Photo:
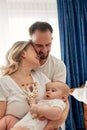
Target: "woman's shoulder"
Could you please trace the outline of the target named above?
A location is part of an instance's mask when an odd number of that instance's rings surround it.
[[[0,91],[3,90],[5,90],[6,91],[8,87],[7,88],[8,84],[7,86],[8,82],[9,84],[8,77],[6,74],[5,76],[1,76],[0,79]]]
[[[9,76],[7,75],[3,75],[5,76],[1,76],[0,79],[0,84],[4,84],[8,82],[7,81],[9,82]]]
[[[42,77],[46,77],[46,75],[39,70],[35,70],[31,72],[33,73],[32,74],[35,76]]]
[[[7,79],[9,77],[6,75],[2,76],[0,76],[0,81],[3,81]]]

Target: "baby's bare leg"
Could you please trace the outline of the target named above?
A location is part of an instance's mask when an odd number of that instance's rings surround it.
[[[10,115],[7,116],[5,116],[1,119],[0,120],[0,130],[9,130],[20,120],[15,117]]]
[[[6,130],[6,121],[4,117],[1,119],[0,120],[0,130]]]
[[[19,119],[13,116],[8,115],[10,116],[6,117],[8,118],[7,121],[7,130],[10,130],[19,120]]]
[[[17,126],[19,127],[15,127],[9,130],[29,130],[29,129],[21,127],[22,126]]]

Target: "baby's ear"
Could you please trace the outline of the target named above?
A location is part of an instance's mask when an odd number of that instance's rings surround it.
[[[67,94],[66,96],[65,94],[62,98],[64,102],[66,102],[68,98]]]

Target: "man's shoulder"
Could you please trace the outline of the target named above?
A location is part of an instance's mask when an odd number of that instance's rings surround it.
[[[49,57],[48,62],[52,62],[56,64],[64,64],[64,62],[56,57],[52,55],[49,55]]]
[[[49,55],[49,59],[52,59],[59,60],[59,59],[51,54]]]
[[[33,71],[32,74],[34,77],[42,79],[41,78],[43,77],[45,77],[43,78],[47,77],[44,73],[39,70],[41,69],[37,69]]]
[[[41,73],[41,69],[40,71],[39,69],[34,71],[33,70],[32,75],[35,81],[40,81],[38,82],[43,83],[43,85],[51,81],[49,79],[42,71]]]

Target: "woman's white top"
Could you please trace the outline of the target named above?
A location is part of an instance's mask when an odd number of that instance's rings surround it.
[[[6,115],[10,114],[16,116],[14,117],[22,118],[28,111],[29,113],[29,107],[28,103],[26,99],[26,97],[23,91],[18,85],[10,76],[7,75],[0,78],[0,101],[7,101],[7,106]],[[42,73],[37,71],[34,72],[32,72],[32,77],[34,82],[37,82],[38,94],[37,100],[39,101],[40,100],[43,98],[45,90],[45,84],[51,81]]]

